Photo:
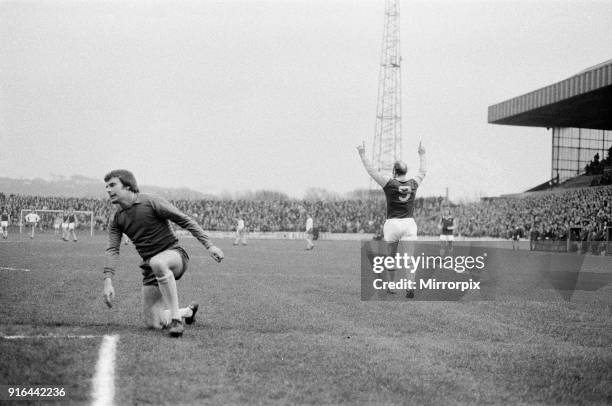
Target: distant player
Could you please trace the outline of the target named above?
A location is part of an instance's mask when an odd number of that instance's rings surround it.
[[[408,168],[405,162],[399,160],[394,163],[391,177],[375,170],[370,163],[365,154],[365,143],[357,147],[357,149],[364,167],[370,176],[382,187],[385,194],[387,207],[386,214],[386,220],[383,227],[383,240],[393,244],[393,252],[388,255],[396,255],[401,241],[415,241],[417,237],[417,226],[413,216],[416,192],[426,174],[425,163],[425,150],[419,142],[418,151],[420,163],[418,174],[412,178],[407,177]],[[407,290],[406,298],[414,298],[414,290]],[[389,282],[394,281],[394,270],[389,270]],[[414,273],[407,272],[408,280],[414,280]],[[388,294],[393,292],[388,290]]]
[[[2,234],[3,239],[7,239],[8,237],[8,228],[10,221],[10,215],[6,209],[7,208],[3,208],[0,214],[0,230]]]
[[[60,231],[60,228],[63,221],[63,217],[62,215],[58,213],[54,218],[53,225],[54,231],[54,235],[59,235]]]
[[[178,244],[178,240],[170,225],[170,221],[187,230],[208,249],[212,258],[219,263],[224,257],[223,252],[213,244],[208,236],[196,222],[167,201],[159,197],[140,193],[134,175],[129,171],[120,169],[109,172],[104,178],[111,203],[117,205],[117,210],[109,223],[108,246],[106,253],[106,264],[104,268],[104,287],[103,296],[106,304],[111,308],[114,297],[112,278],[117,267],[122,236],[123,232],[129,237],[143,261],[141,267],[143,276],[142,299],[145,324],[150,328],[159,328],[168,327],[170,336],[179,337],[184,333],[183,317],[186,324],[193,324],[199,304],[193,303],[188,307],[179,309],[179,303],[176,280],[181,278],[187,268],[189,257],[185,250]]]
[[[31,239],[33,239],[35,234],[35,229],[37,225],[40,220],[39,216],[34,209],[31,209],[30,213],[25,216],[25,222],[31,226]]]
[[[233,245],[237,246],[240,243],[245,246],[247,245],[246,236],[247,231],[245,226],[245,222],[241,216],[240,215],[237,219],[235,238]]]
[[[305,226],[305,238],[307,245],[306,250],[310,250],[314,249],[313,236],[314,238],[314,222],[312,216],[309,214],[307,214],[307,218]]]
[[[450,208],[446,208],[445,212],[438,223],[438,227],[440,231],[440,255],[447,255],[451,254],[453,250],[454,232],[456,227],[456,223]]]
[[[67,241],[68,241],[68,214],[66,210],[65,209],[62,213],[62,221],[61,225],[62,233],[62,240]]]
[[[510,230],[510,235],[512,242],[512,249],[515,250],[519,250],[520,248],[520,239],[522,236],[522,230],[519,226],[515,226],[514,228]]]
[[[78,220],[73,208],[70,207],[64,221],[67,225],[64,240],[68,242],[71,236],[72,236],[74,242],[77,243],[76,228],[78,225]]]

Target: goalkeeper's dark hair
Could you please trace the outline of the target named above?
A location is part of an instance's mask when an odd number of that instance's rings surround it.
[[[135,177],[132,172],[124,169],[117,169],[113,170],[105,175],[104,180],[107,183],[111,178],[116,177],[121,181],[122,185],[126,187],[130,190],[135,193],[139,193],[139,189]]]

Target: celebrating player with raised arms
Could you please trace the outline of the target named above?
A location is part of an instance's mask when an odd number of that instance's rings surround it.
[[[117,267],[122,236],[124,234],[129,237],[143,261],[141,267],[143,276],[142,299],[145,322],[148,327],[153,328],[168,327],[171,336],[180,337],[184,332],[183,317],[188,325],[193,323],[198,307],[198,303],[193,303],[188,307],[179,309],[179,303],[176,282],[186,271],[189,259],[185,250],[178,245],[178,240],[170,225],[169,220],[192,233],[194,237],[208,249],[211,257],[219,263],[224,257],[222,250],[213,245],[209,237],[195,221],[162,198],[140,193],[134,175],[126,170],[120,169],[111,171],[105,176],[106,190],[112,203],[118,206],[116,212],[110,221],[106,264],[104,268],[104,301],[111,308],[114,297],[112,278]]]
[[[408,168],[405,162],[399,160],[394,163],[391,177],[374,169],[365,155],[365,143],[357,147],[364,167],[368,173],[383,189],[386,199],[386,219],[383,229],[383,241],[396,244],[395,252],[400,241],[413,241],[417,239],[417,226],[413,215],[416,192],[426,173],[425,150],[420,142],[418,150],[420,162],[418,174],[411,178],[407,177]],[[410,290],[405,294],[409,298],[414,298],[414,292]],[[390,269],[389,276],[391,282],[394,278],[394,272]],[[414,281],[414,273],[408,273],[407,278]]]

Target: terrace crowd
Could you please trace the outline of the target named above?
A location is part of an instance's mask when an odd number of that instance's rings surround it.
[[[527,194],[516,197],[502,197],[487,199],[472,203],[452,204],[452,210],[458,224],[457,234],[471,237],[496,237],[507,238],[517,230],[525,237],[529,236],[541,239],[562,240],[567,238],[572,227],[581,226],[582,233],[597,234],[612,224],[612,186],[603,186],[578,189]],[[207,230],[232,231],[238,217],[242,217],[250,231],[303,231],[307,213],[312,215],[320,232],[347,233],[379,233],[384,221],[384,203],[381,198],[376,202],[358,199],[334,201],[282,200],[209,200],[178,200],[172,201],[177,207],[195,219]],[[0,193],[0,206],[8,209],[13,226],[19,222],[22,209],[66,210],[70,207],[77,211],[93,211],[96,229],[104,230],[114,209],[107,199],[10,195]],[[415,216],[420,235],[438,235],[437,225],[445,204],[444,197],[418,198],[415,202]],[[42,227],[51,227],[53,215],[43,216]]]

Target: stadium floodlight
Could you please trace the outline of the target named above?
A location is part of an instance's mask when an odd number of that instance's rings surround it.
[[[33,211],[40,215],[41,219],[39,223],[46,223],[53,224],[53,219],[59,214],[62,215],[64,214],[65,210],[61,210],[35,209],[34,210],[28,209],[20,209],[19,226],[19,233],[21,234],[23,231],[23,227],[25,224],[24,216]],[[90,235],[93,236],[94,228],[94,215],[93,211],[76,211],[76,210],[72,212],[76,215],[85,215],[89,217],[90,227]],[[48,214],[52,215],[52,219],[50,222],[47,216],[44,215],[48,213]]]
[[[378,91],[375,133],[372,151],[372,162],[376,171],[390,172],[395,161],[402,159],[401,101],[401,67],[400,26],[399,0],[386,0],[384,24],[384,32],[381,52]]]

